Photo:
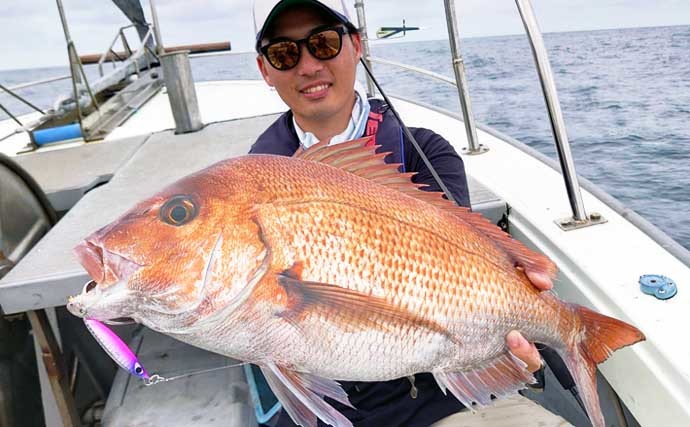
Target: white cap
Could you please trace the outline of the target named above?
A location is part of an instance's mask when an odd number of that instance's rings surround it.
[[[254,0],[253,8],[254,26],[257,50],[265,32],[267,24],[279,13],[289,7],[303,4],[312,5],[322,10],[328,14],[334,17],[337,21],[354,26],[351,22],[351,16],[350,11],[344,0]]]

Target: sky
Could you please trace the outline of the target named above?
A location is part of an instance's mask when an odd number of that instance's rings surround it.
[[[615,28],[678,25],[690,25],[690,0],[531,0],[542,32],[556,32]],[[67,65],[65,41],[55,0],[0,0],[0,70]],[[254,31],[251,10],[252,0],[155,0],[163,41],[165,46],[222,41],[230,41],[234,51],[250,51],[253,45]],[[447,38],[447,29],[444,17],[443,0],[364,0],[370,38],[374,36],[377,27],[400,25],[404,18],[408,26],[421,26],[422,30],[408,34],[404,41],[436,40]],[[79,54],[103,53],[116,35],[118,28],[128,24],[126,18],[110,0],[62,0],[71,35]],[[461,38],[524,33],[514,0],[456,0],[456,7]],[[141,0],[146,16],[150,20],[149,0]]]

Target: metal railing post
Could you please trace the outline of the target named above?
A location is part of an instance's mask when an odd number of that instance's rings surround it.
[[[120,28],[119,32],[121,40],[122,43],[126,53],[127,57],[129,57],[132,55],[132,51],[123,30],[125,27],[121,28]]]
[[[357,0],[355,3],[355,7],[357,12],[357,16],[362,49],[362,58],[370,70],[372,69],[371,63],[369,59],[370,57],[370,50],[369,48],[365,13],[363,0]],[[367,73],[366,77],[367,85],[367,96],[372,98],[375,94],[375,86]]]
[[[157,15],[157,11],[156,9],[154,0],[150,0],[151,13],[153,22],[153,27],[156,44],[156,51],[159,56],[165,53],[164,47],[162,39],[159,28],[159,23]]]
[[[572,219],[563,219],[555,221],[563,228],[569,229],[595,222],[595,223],[606,222],[599,214],[593,213],[589,218],[586,213],[574,164],[553,76],[544,42],[531,4],[529,0],[515,0],[527,34],[534,57],[548,112],[551,126],[554,136],[565,185],[573,215]]]
[[[480,154],[487,151],[489,149],[478,143],[478,139],[466,80],[464,62],[461,55],[459,33],[457,23],[454,0],[444,0],[449,39],[453,65],[461,108],[468,141],[468,148],[462,152],[465,154]]]
[[[74,72],[76,65],[73,61],[73,59],[69,51],[69,45],[71,42],[71,38],[65,15],[63,6],[61,0],[56,0],[59,13],[67,45],[68,45],[68,52],[70,64],[70,68],[73,80],[76,80],[76,83],[81,83],[81,76]]]
[[[63,6],[61,0],[56,0],[61,21],[67,45],[68,55],[70,66],[70,70],[72,78],[72,84],[75,102],[79,120],[80,126],[82,126],[83,115],[80,106],[80,94],[77,87],[78,84],[84,83],[85,86],[96,109],[99,110],[99,106],[87,80],[79,57],[76,52],[76,49],[70,35]]]

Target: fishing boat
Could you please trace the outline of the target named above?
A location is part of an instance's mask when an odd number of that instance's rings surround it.
[[[39,111],[0,122],[0,161],[0,305],[5,323],[29,320],[36,346],[36,362],[40,376],[43,416],[46,425],[255,425],[268,422],[279,407],[263,389],[260,378],[247,366],[237,367],[227,358],[200,350],[141,327],[124,326],[117,329],[149,369],[177,379],[148,387],[115,368],[81,324],[63,310],[68,296],[77,294],[89,279],[70,251],[87,234],[119,217],[129,207],[167,184],[222,159],[245,154],[258,135],[288,108],[264,82],[247,80],[192,82],[187,52],[168,52],[161,41],[154,2],[151,23],[145,23],[139,1],[116,1],[138,30],[140,48],[132,49],[119,28],[115,40],[123,40],[124,51],[115,52],[114,43],[97,60],[102,73],[95,83],[87,80],[58,0],[70,58],[72,90],[51,111]],[[646,334],[646,342],[621,350],[599,368],[599,394],[608,425],[690,426],[690,347],[685,329],[690,320],[690,293],[681,287],[690,282],[690,253],[674,240],[595,185],[576,174],[547,56],[529,0],[516,0],[534,54],[560,161],[556,162],[515,139],[474,121],[461,54],[453,0],[444,0],[455,76],[448,77],[370,55],[363,0],[355,4],[362,36],[365,65],[378,64],[397,67],[456,87],[462,109],[459,114],[395,95],[388,100],[408,126],[427,127],[446,137],[463,157],[469,179],[472,207],[528,246],[548,255],[560,269],[554,288],[560,297],[636,325]],[[557,362],[548,360],[544,392],[524,394],[558,416],[540,425],[588,424],[578,402],[577,392]],[[535,425],[542,413],[535,404],[523,414],[509,409],[493,424],[481,424],[483,417],[468,418],[468,425],[519,425]],[[4,404],[0,420],[16,426],[18,417]],[[372,76],[366,80],[369,95],[377,94]],[[115,59],[117,66],[111,71],[102,71],[102,65]],[[5,382],[3,387],[19,387],[15,382]]]

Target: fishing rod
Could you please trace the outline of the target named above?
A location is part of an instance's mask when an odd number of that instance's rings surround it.
[[[457,205],[457,202],[450,192],[425,154],[414,137],[409,129],[404,123],[398,113],[369,68],[363,58],[360,58],[360,62],[373,82],[377,89],[384,99],[385,102],[389,107],[399,123],[403,131],[414,147],[431,173],[434,179],[448,199]]]

